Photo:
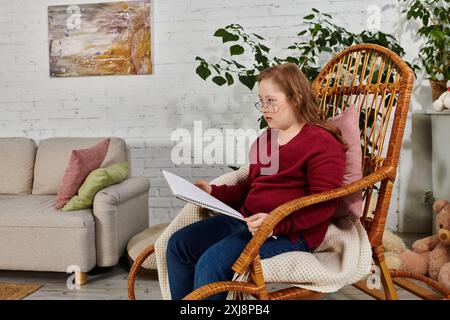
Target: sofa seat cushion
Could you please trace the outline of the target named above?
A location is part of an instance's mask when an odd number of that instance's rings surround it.
[[[45,228],[64,228],[68,229],[75,228],[92,228],[95,224],[91,209],[80,210],[69,212],[63,212],[59,211],[54,208],[55,200],[55,195],[0,195],[0,227],[22,227]]]

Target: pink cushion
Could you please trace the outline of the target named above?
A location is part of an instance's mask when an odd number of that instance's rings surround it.
[[[110,139],[108,138],[93,146],[87,149],[73,150],[66,170],[57,192],[56,203],[55,207],[58,209],[62,208],[73,196],[77,194],[78,190],[90,172],[100,167],[106,156],[109,147]]]
[[[345,109],[343,113],[327,120],[329,123],[337,127],[341,130],[342,137],[348,145],[348,148],[345,155],[346,157],[343,185],[347,185],[362,178],[362,156],[359,123],[359,116],[357,106],[353,105]],[[337,217],[350,214],[358,218],[362,216],[362,192],[360,191],[344,197],[341,200],[335,216]]]

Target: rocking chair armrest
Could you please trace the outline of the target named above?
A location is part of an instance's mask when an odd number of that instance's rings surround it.
[[[254,259],[259,253],[260,248],[278,223],[288,215],[304,207],[342,197],[363,189],[383,180],[387,179],[394,180],[396,172],[395,168],[390,166],[383,166],[371,174],[353,183],[328,191],[295,199],[279,206],[272,211],[263,222],[233,265],[231,269],[239,274],[245,273]]]

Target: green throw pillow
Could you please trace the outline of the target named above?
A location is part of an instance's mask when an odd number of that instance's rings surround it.
[[[79,189],[77,195],[73,196],[61,210],[65,212],[84,209],[92,207],[94,198],[97,192],[106,187],[123,181],[127,177],[128,171],[128,163],[125,162],[112,165],[105,168],[100,168],[93,171],[89,174]]]

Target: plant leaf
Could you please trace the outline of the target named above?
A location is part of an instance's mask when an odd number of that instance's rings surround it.
[[[222,37],[227,33],[228,33],[225,29],[221,28],[221,29],[216,30],[213,36],[218,37]]]
[[[234,82],[234,80],[231,74],[227,72],[225,72],[225,76],[227,81],[228,86],[231,86]]]
[[[267,46],[261,44],[259,45],[262,50],[268,53],[270,50]]]
[[[206,80],[211,74],[211,72],[208,67],[204,66],[205,65],[201,65],[196,68],[196,73],[204,80]]]
[[[260,129],[262,129],[268,126],[268,125],[264,117],[262,115],[259,119],[260,123]]]
[[[253,35],[257,38],[261,40],[266,40],[261,36],[257,34],[253,33],[251,34]]]
[[[237,68],[241,69],[245,69],[246,67],[244,65],[240,64],[234,60],[231,61],[234,63]]]
[[[286,62],[293,63],[298,65],[299,64],[299,60],[297,58],[290,56],[286,58]]]
[[[332,53],[332,50],[328,47],[321,47],[320,49],[323,51],[327,52]]]
[[[221,86],[227,82],[226,79],[221,76],[216,76],[212,78],[212,81],[218,85]]]
[[[217,74],[220,74],[220,68],[218,67],[221,67],[217,64],[215,65],[211,65],[215,70]]]
[[[227,33],[222,39],[223,43],[229,42],[231,41],[235,41],[239,40],[239,36],[235,34]]]
[[[220,37],[222,38],[222,42],[225,43],[231,41],[235,41],[239,40],[239,36],[236,34],[231,33],[226,30],[222,28],[217,30],[216,31],[214,34],[215,37]]]
[[[230,49],[230,54],[233,55],[240,55],[244,53],[244,48],[241,46],[236,44],[236,45],[231,46]]]
[[[249,76],[245,75],[240,75],[239,77],[239,81],[251,90],[252,90],[255,84],[256,80],[256,76],[252,75]]]

